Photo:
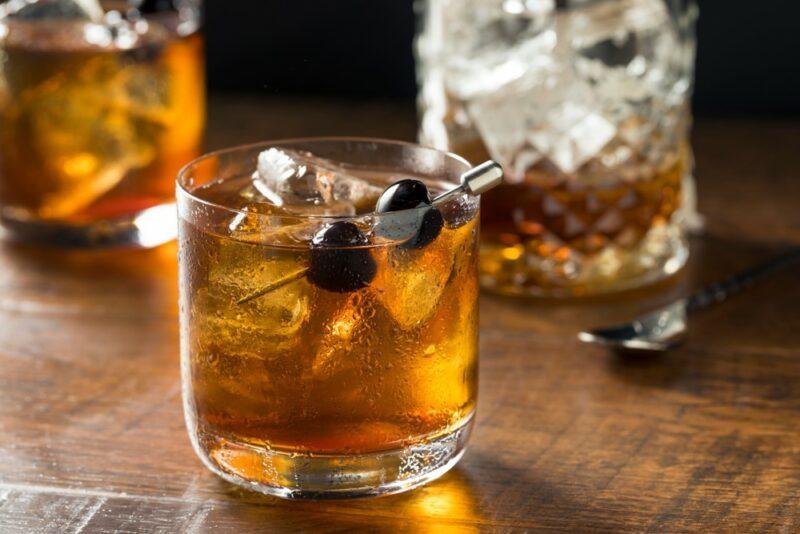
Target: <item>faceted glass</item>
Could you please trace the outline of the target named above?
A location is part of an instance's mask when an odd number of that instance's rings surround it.
[[[182,165],[199,155],[205,120],[203,45],[199,31],[199,2],[132,2],[85,0],[42,0],[26,2],[10,1],[0,4],[0,171],[0,221],[13,238],[83,246],[112,245],[154,245],[175,237],[174,212],[167,209],[151,211],[148,217],[137,218],[151,208],[173,203],[174,177]]]
[[[686,226],[695,220],[691,152],[688,142],[690,119],[688,102],[693,82],[695,4],[676,0],[479,0],[429,0],[426,4],[423,28],[417,43],[422,119],[420,134],[423,143],[455,151],[474,163],[490,156],[505,166],[507,183],[484,195],[480,271],[484,287],[505,294],[580,295],[608,292],[647,284],[677,271],[687,259]]]
[[[455,186],[468,164],[453,155],[404,143],[338,139],[277,142],[228,150],[205,156],[186,167],[180,176],[177,191],[179,218],[182,365],[186,421],[195,449],[206,465],[223,478],[259,491],[285,497],[320,497],[391,493],[406,490],[441,475],[460,458],[472,423],[477,390],[478,199],[461,193],[438,207],[445,221],[440,233],[423,247],[408,246],[406,231],[394,232],[397,213],[373,214],[377,194],[401,177],[423,180],[433,195]],[[251,175],[258,164],[258,155],[269,148],[315,155],[363,181],[354,216],[337,216],[292,211],[254,200]],[[332,287],[317,274],[312,239],[320,230],[344,222],[353,224],[369,237],[369,243],[328,249],[321,268],[334,277],[369,266],[372,279],[352,287]],[[353,187],[337,178],[334,188]]]

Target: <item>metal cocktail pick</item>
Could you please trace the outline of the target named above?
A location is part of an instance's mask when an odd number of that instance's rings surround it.
[[[439,195],[432,200],[432,205],[446,200],[458,193],[463,191],[473,196],[479,195],[495,187],[501,183],[504,175],[502,167],[495,161],[489,160],[467,171],[460,176],[461,185],[454,188]]]
[[[460,185],[437,196],[432,201],[432,205],[442,203],[463,192],[473,196],[479,195],[499,185],[503,179],[503,169],[497,162],[489,160],[465,172],[460,178]],[[252,293],[240,299],[236,303],[240,305],[258,298],[270,292],[280,288],[301,278],[307,273],[309,267],[303,267],[280,278]]]

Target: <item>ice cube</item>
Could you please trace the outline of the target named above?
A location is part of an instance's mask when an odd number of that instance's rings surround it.
[[[306,168],[299,169],[303,173],[298,175],[298,164],[287,153],[275,148],[271,148],[262,152],[258,156],[257,170],[253,177],[253,185],[261,194],[275,205],[280,206],[284,204],[283,196],[297,193],[294,188],[295,182],[302,180],[304,183],[311,174],[305,177]]]
[[[596,85],[599,92],[607,92],[609,97],[639,100],[651,93],[667,74],[671,56],[677,47],[677,35],[665,2],[661,0],[620,0],[613,2],[602,2],[574,11],[570,17],[569,32],[574,55],[574,65],[578,76]]]
[[[75,26],[67,26],[55,29],[62,32],[68,29],[82,29],[85,42],[95,46],[106,47],[113,46],[120,49],[130,49],[139,43],[140,37],[151,30],[150,24],[140,18],[131,21],[118,10],[105,11],[99,0],[17,0],[0,5],[0,19],[19,20],[60,19],[75,23]]]
[[[267,295],[239,306],[231,303],[231,297],[245,293],[249,289],[233,282],[233,276],[256,276],[260,280],[266,279],[260,273],[271,273],[276,277],[282,271],[278,264],[265,263],[261,269],[234,273],[229,276],[221,277],[212,272],[215,285],[200,289],[193,300],[193,314],[197,321],[195,328],[200,334],[200,343],[207,347],[218,347],[227,354],[244,358],[267,359],[280,356],[282,352],[298,345],[301,341],[298,334],[309,313],[308,289],[303,280],[288,284]],[[263,352],[264,343],[269,343],[270,353]]]
[[[40,210],[43,216],[54,217],[68,216],[88,206],[127,177],[132,170],[144,167],[155,159],[160,135],[164,130],[162,119],[166,113],[166,91],[158,80],[164,74],[158,69],[146,65],[122,66],[115,55],[108,54],[83,64],[76,64],[32,87],[24,87],[14,84],[14,89],[18,90],[16,120],[7,126],[12,131],[17,130],[31,139],[30,151],[46,165],[51,179],[31,186],[46,188],[39,193],[43,200]],[[157,93],[145,95],[131,90],[146,79],[153,79],[152,88]],[[7,60],[9,64],[27,61],[26,56],[10,52]]]
[[[84,37],[86,41],[96,46],[105,47],[114,47],[120,49],[131,49],[140,42],[140,38],[152,28],[157,28],[157,26],[151,26],[143,21],[130,21],[126,19],[117,11],[111,11],[106,13],[102,20],[84,26]]]
[[[345,169],[331,161],[320,158],[306,152],[283,150],[272,148],[259,153],[257,169],[253,176],[253,186],[270,202],[292,213],[334,216],[351,216],[367,205],[372,205],[382,192],[381,188],[351,174]]]
[[[467,99],[477,94],[490,92],[524,75],[531,66],[548,57],[547,52],[555,45],[555,35],[552,30],[555,8],[555,0],[526,1],[522,0],[487,0],[479,2],[466,2],[462,0],[430,0],[425,18],[426,30],[417,43],[417,49],[420,56],[430,64],[442,62],[444,71],[442,79],[447,85],[448,91],[460,98]]]
[[[281,355],[281,351],[300,344],[299,330],[309,317],[311,286],[303,276],[260,297],[241,304],[237,302],[290,273],[303,268],[306,262],[303,249],[264,248],[255,238],[256,234],[245,222],[231,235],[236,239],[224,239],[219,242],[216,259],[209,268],[207,286],[200,290],[193,300],[195,316],[200,323],[197,327],[207,344],[222,347],[226,354],[263,359]],[[260,352],[267,342],[271,353]]]
[[[352,294],[332,313],[325,318],[310,371],[313,378],[318,379],[327,379],[339,373],[358,365],[353,357],[355,346],[364,342],[370,333],[365,330],[366,324],[364,320],[372,314],[372,308],[368,300],[364,298],[363,294],[358,292]]]
[[[296,222],[292,219],[281,218],[286,215],[281,209],[264,203],[256,203],[243,206],[237,214],[233,215],[228,223],[229,236],[236,240],[250,243],[280,246],[307,246],[314,234],[324,225],[322,221],[308,221]]]
[[[616,127],[598,111],[599,107],[591,90],[580,82],[576,83],[566,68],[547,68],[540,71],[539,75],[508,87],[502,91],[488,97],[477,100],[469,107],[475,122],[491,154],[510,170],[510,178],[520,180],[525,170],[543,158],[547,158],[554,163],[565,173],[573,173],[584,163],[593,157],[615,136]]]
[[[377,295],[378,300],[389,313],[401,329],[408,330],[419,326],[435,313],[441,302],[441,297],[451,277],[456,252],[463,249],[475,228],[469,224],[452,230],[445,230],[432,243],[421,249],[404,249],[397,247],[379,247],[375,252],[379,267],[377,276],[370,286]]]
[[[547,155],[566,173],[575,172],[580,166],[598,153],[614,136],[616,130],[613,124],[587,106],[578,101],[574,102],[567,101],[549,112],[545,117],[545,122],[541,127],[533,129],[527,136],[532,145],[542,153]]]

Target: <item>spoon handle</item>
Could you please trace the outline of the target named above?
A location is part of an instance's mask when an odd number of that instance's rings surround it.
[[[800,260],[800,247],[789,249],[789,250],[765,262],[738,273],[728,278],[710,285],[688,298],[686,309],[690,312],[705,309],[713,304],[721,302],[748,287],[756,281],[769,275]]]

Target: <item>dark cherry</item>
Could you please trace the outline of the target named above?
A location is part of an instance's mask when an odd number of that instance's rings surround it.
[[[366,287],[375,277],[377,266],[368,249],[362,248],[346,248],[369,245],[369,239],[355,224],[345,221],[337,221],[325,227],[316,233],[311,242],[310,264],[307,277],[312,283],[321,288],[333,292],[345,293]]]
[[[418,210],[416,214],[411,211],[409,223],[414,225],[417,230],[413,237],[402,243],[399,247],[409,249],[417,249],[422,248],[432,242],[441,232],[444,222],[440,211],[432,205],[431,199],[426,185],[422,181],[411,179],[404,179],[393,184],[384,191],[378,200],[376,206],[376,213],[384,213],[428,207],[424,210]],[[395,223],[396,228],[400,229],[408,225]]]
[[[425,205],[431,205],[431,199],[427,187],[424,183],[418,180],[410,179],[405,179],[397,182],[388,187],[381,195],[378,200],[376,206],[376,212],[380,213],[397,211],[416,208]]]
[[[435,207],[430,207],[424,213],[419,224],[418,232],[410,239],[401,244],[399,248],[412,249],[420,249],[426,246],[435,240],[441,232],[444,222],[441,212]]]

